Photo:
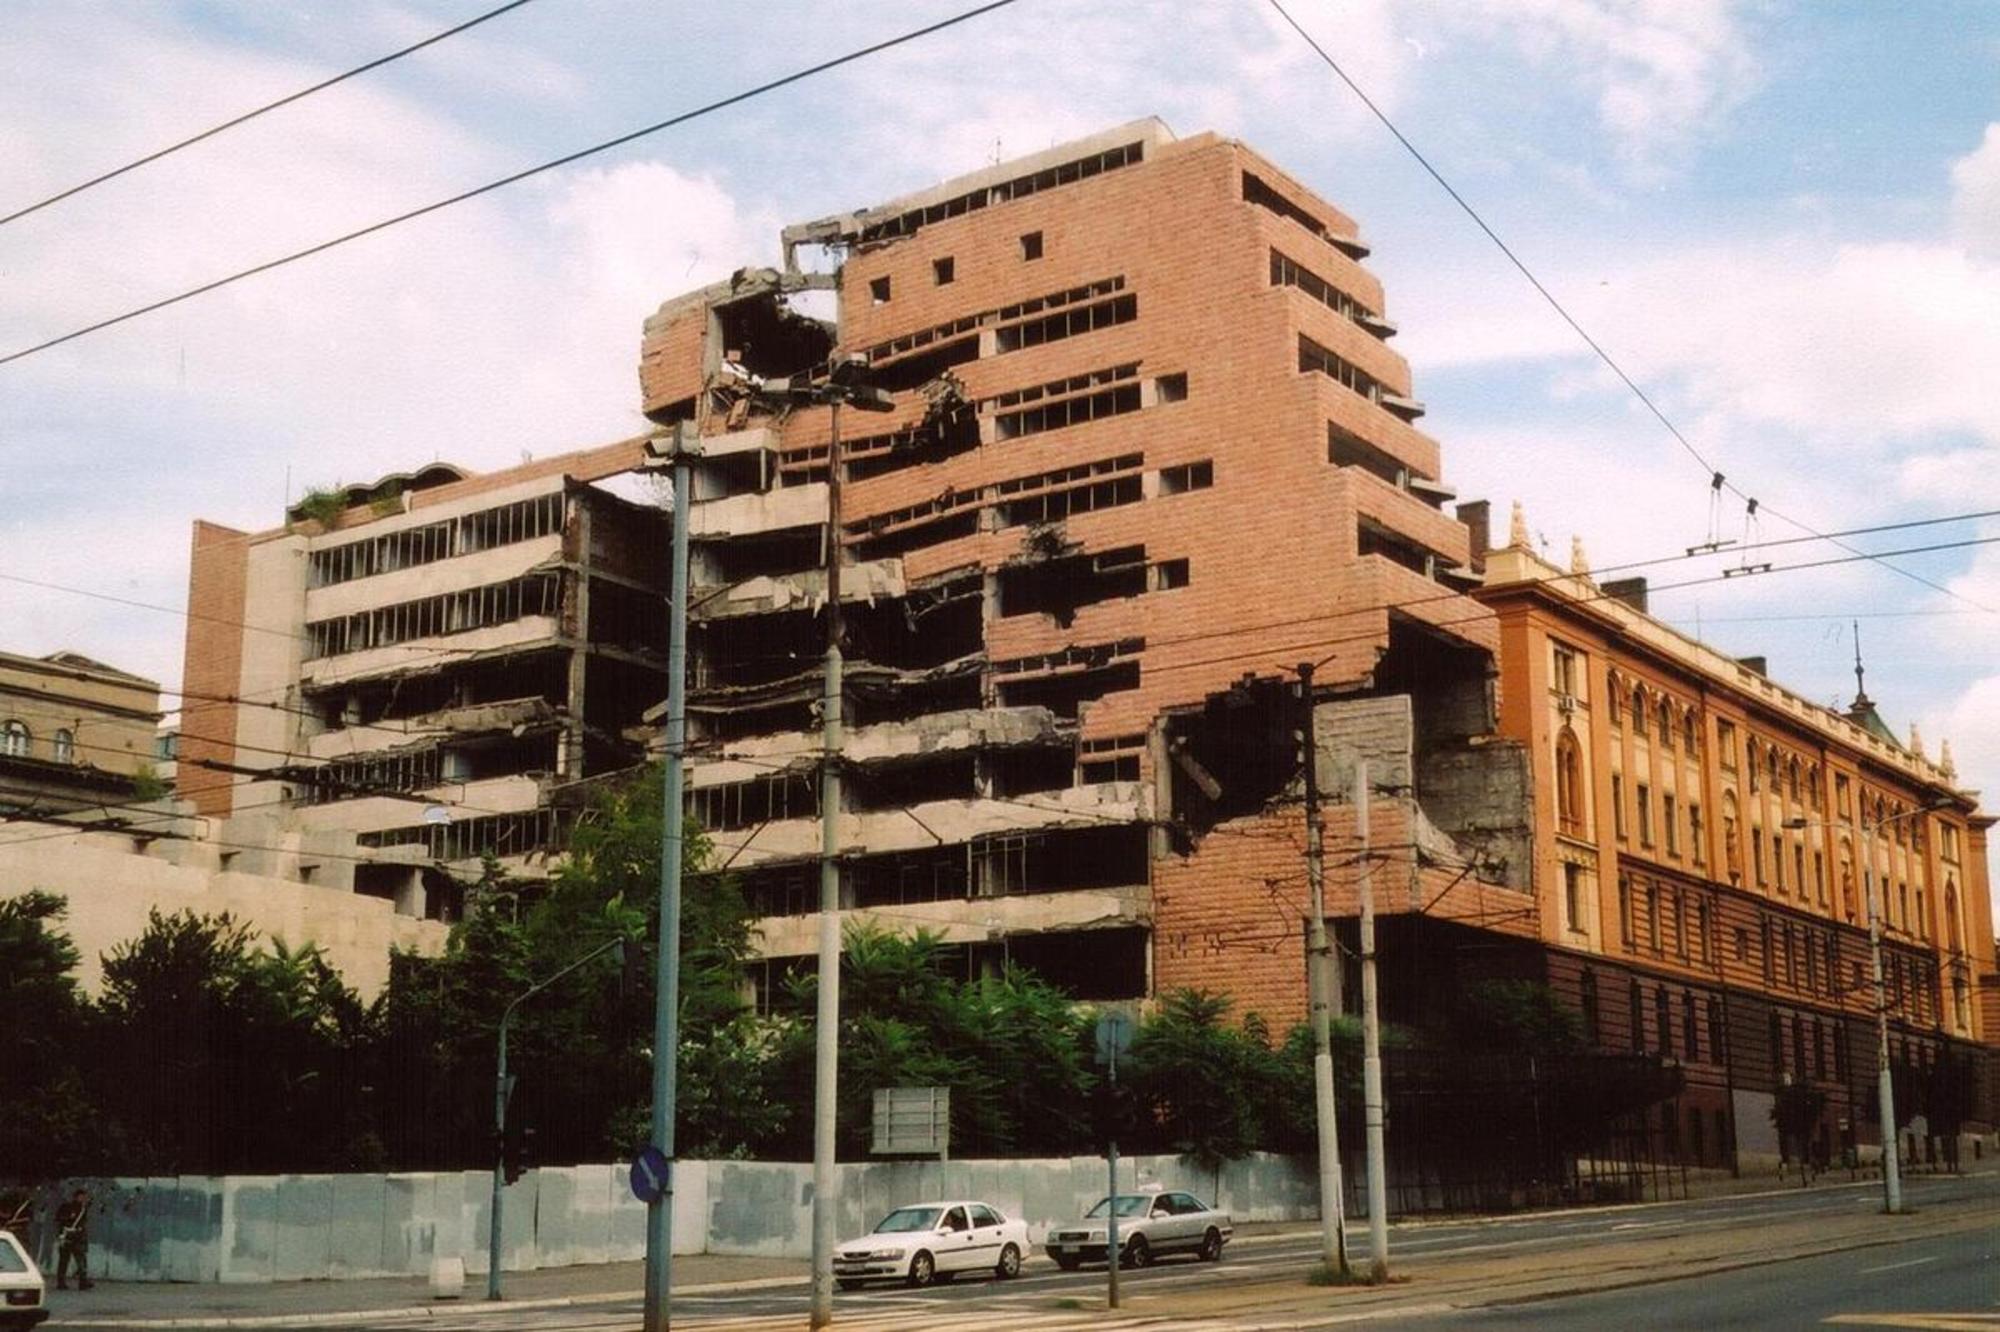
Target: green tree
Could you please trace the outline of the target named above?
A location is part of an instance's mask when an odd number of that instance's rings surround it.
[[[103,1132],[80,1073],[92,1035],[91,1011],[73,978],[80,954],[59,926],[68,906],[63,897],[37,890],[0,901],[0,1069],[5,1069],[5,1110],[0,1115],[0,1177],[29,1179],[70,1173],[87,1163]]]
[[[334,1168],[352,1160],[354,1140],[366,1117],[344,1059],[360,1036],[363,1009],[316,948],[255,947],[251,929],[229,917],[152,911],[145,933],[105,955],[102,1010],[106,1028],[93,1063],[96,1098],[122,1131],[121,1169],[151,1173],[221,1173]]]
[[[1209,1170],[1263,1146],[1265,1114],[1280,1087],[1279,1062],[1270,1050],[1261,1020],[1235,1026],[1226,1021],[1232,1001],[1225,995],[1189,989],[1169,992],[1140,1027],[1130,1049],[1131,1080],[1142,1110],[1140,1145],[1162,1146]]]

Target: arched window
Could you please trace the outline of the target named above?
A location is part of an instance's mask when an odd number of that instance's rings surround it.
[[[1606,701],[1609,724],[1615,728],[1622,726],[1623,716],[1623,702],[1622,695],[1623,685],[1616,672],[1612,672],[1608,677]]]
[[[1725,791],[1723,797],[1723,811],[1724,865],[1732,878],[1740,878],[1742,871],[1737,803],[1734,792]]]
[[[1962,951],[1962,940],[1960,929],[1957,894],[1954,880],[1948,878],[1945,893],[1946,944],[1954,952]]]
[[[31,736],[27,726],[18,720],[10,720],[0,726],[0,755],[11,757],[24,757],[28,755]]]
[[[1753,794],[1759,791],[1761,783],[1759,758],[1760,746],[1758,741],[1753,737],[1745,742],[1749,788]]]
[[[1583,806],[1581,750],[1573,731],[1566,726],[1557,738],[1555,751],[1557,808],[1559,827],[1563,832],[1579,836],[1583,830]]]
[[[59,729],[53,735],[53,758],[60,763],[72,763],[75,759],[73,733],[67,729]]]
[[[1635,683],[1631,691],[1631,707],[1634,730],[1639,733],[1639,738],[1643,738],[1643,733],[1647,717],[1646,692],[1642,685]]]
[[[1661,745],[1672,745],[1672,709],[1670,701],[1663,697],[1658,704],[1656,716],[1656,731]]]
[[[1684,747],[1689,754],[1693,755],[1697,751],[1698,733],[1698,724],[1696,714],[1692,707],[1684,712],[1682,719]]]
[[[1794,802],[1800,798],[1800,782],[1801,766],[1797,757],[1793,755],[1788,764],[1787,779],[1788,795]]]

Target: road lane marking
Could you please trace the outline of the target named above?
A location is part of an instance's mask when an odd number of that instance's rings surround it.
[[[1939,1260],[1938,1256],[1934,1255],[1859,1269],[1857,1275],[1864,1275],[1896,1270],[1935,1262]]]

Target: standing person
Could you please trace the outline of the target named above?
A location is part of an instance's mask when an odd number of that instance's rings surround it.
[[[94,1283],[88,1278],[88,1230],[90,1207],[90,1193],[80,1186],[57,1211],[56,1220],[58,1237],[57,1289],[68,1289],[67,1277],[71,1264],[75,1264],[78,1290],[90,1290]]]

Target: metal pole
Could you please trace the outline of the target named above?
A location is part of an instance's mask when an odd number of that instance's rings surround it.
[[[1117,1111],[1116,1041],[1113,1040],[1109,1054],[1110,1104],[1114,1118],[1112,1131],[1108,1138],[1109,1198],[1107,1224],[1108,1307],[1120,1308],[1120,1258],[1117,1223],[1118,1203],[1117,1187],[1118,1179],[1118,1156],[1116,1142],[1115,1116]]]
[[[822,720],[824,751],[821,773],[821,895],[818,946],[818,979],[815,1042],[815,1102],[812,1219],[812,1276],[810,1326],[818,1329],[832,1322],[835,1167],[841,887],[838,822],[841,802],[842,682],[840,580],[841,460],[839,428],[840,401],[832,400],[828,476],[828,516],[826,534],[827,639]]]
[[[686,742],[685,675],[692,447],[685,422],[675,426],[672,460],[673,512],[670,584],[668,663],[668,702],[663,769],[663,823],[656,975],[651,1142],[668,1164],[660,1196],[648,1206],[643,1327],[646,1332],[663,1332],[671,1323],[671,1279],[677,1089],[680,928],[684,848],[684,753]]]
[[[1358,759],[1355,767],[1354,788],[1358,845],[1359,935],[1362,975],[1362,1008],[1364,1051],[1364,1101],[1370,1253],[1369,1271],[1372,1280],[1381,1281],[1388,1277],[1388,1251],[1385,1142],[1385,1113],[1380,1046],[1374,905],[1370,856],[1370,790],[1367,759]]]
[[[503,1195],[504,1182],[506,1113],[509,1096],[508,1075],[508,1025],[515,1007],[511,1003],[503,1013],[499,1028],[494,1107],[495,1141],[495,1160],[492,1177],[489,1213],[489,1263],[486,1298],[490,1301],[502,1300],[501,1283]]]
[[[1878,1094],[1881,1129],[1885,1212],[1893,1215],[1902,1211],[1898,1140],[1890,1060],[1887,1001],[1882,949],[1881,912],[1872,843],[1873,824],[1864,819],[1862,823],[1862,842],[1864,861],[1864,887],[1868,910],[1869,934],[1878,1043]]]
[[[1308,876],[1310,892],[1307,961],[1311,1019],[1315,1044],[1314,1071],[1323,1263],[1345,1275],[1348,1271],[1344,1219],[1344,1198],[1338,1140],[1330,1036],[1331,978],[1327,971],[1330,954],[1325,924],[1323,837],[1319,801],[1312,664],[1303,662],[1298,668],[1302,706],[1302,745]]]

